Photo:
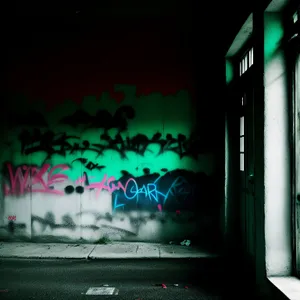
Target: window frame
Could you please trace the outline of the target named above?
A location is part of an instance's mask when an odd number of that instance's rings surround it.
[[[240,170],[240,172],[245,172],[245,166],[247,163],[247,146],[248,148],[246,136],[247,134],[247,118],[246,114],[247,106],[247,98],[245,98],[245,93],[248,82],[252,80],[253,76],[253,69],[249,68],[243,75],[239,77],[237,85],[239,86],[239,93],[238,91],[239,97],[239,101],[238,105],[239,109],[239,118],[244,117],[244,133],[243,135],[239,134],[239,141],[242,136],[244,137],[244,152],[239,151],[240,154],[244,153],[244,170]],[[242,100],[243,98],[243,102],[242,104]]]
[[[296,124],[297,113],[298,114],[300,106],[300,86],[299,82],[300,78],[300,52],[294,55],[293,64],[294,64],[293,73],[292,91],[293,105],[293,115],[294,113],[293,128],[294,139],[293,146],[293,155],[294,165],[293,169],[294,173],[293,178],[293,193],[292,191],[293,199],[293,206],[292,210],[293,214],[292,221],[293,219],[293,248],[295,255],[294,262],[295,260],[295,265],[294,269],[297,276],[300,278],[300,224],[299,220],[300,214],[300,207],[298,197],[300,187],[297,187],[297,180],[299,183],[299,179],[296,176],[297,167],[299,163],[299,158],[295,157],[297,151],[296,147],[300,148],[300,141],[296,142],[296,138],[298,138],[297,131],[296,133],[297,128],[295,127],[299,126],[299,120]],[[298,177],[300,171],[298,170]]]
[[[252,34],[248,39],[247,41],[241,48],[234,56],[230,58],[230,60],[233,66],[233,80],[230,86],[233,86],[238,85],[240,80],[247,72],[249,70],[252,68],[253,64],[252,63],[251,67],[247,69],[248,70],[241,75],[240,74],[240,63],[241,61],[251,48],[253,48],[253,62],[254,64],[254,44]]]
[[[231,61],[233,65],[234,74],[233,79],[229,86],[229,90],[233,90],[237,97],[236,98],[233,103],[229,104],[239,110],[239,118],[244,117],[244,152],[241,152],[239,147],[240,172],[245,172],[246,158],[245,154],[247,145],[246,146],[245,133],[246,128],[245,122],[246,118],[245,117],[246,101],[243,105],[241,100],[244,96],[244,90],[246,85],[249,78],[253,76],[253,69],[252,67],[254,63],[254,49],[253,36],[251,35],[247,41],[241,49],[232,57],[231,56]],[[242,74],[240,74],[240,63],[249,52],[252,49],[253,56],[252,63],[250,67]],[[244,160],[244,170],[241,170],[241,154],[243,154]],[[239,133],[239,143],[242,137]]]
[[[237,71],[236,73],[238,78],[240,78],[242,77],[250,70],[254,63],[254,43],[252,33],[251,35],[247,41],[236,55],[236,65]],[[240,74],[240,64],[244,58],[252,49],[253,53],[253,59],[252,64],[250,67],[248,66],[247,70]],[[248,63],[249,65],[249,60]]]
[[[287,32],[286,38],[287,44],[286,50],[288,69],[288,86],[290,102],[290,129],[291,127],[290,136],[290,142],[292,147],[291,160],[291,170],[292,182],[291,186],[292,192],[292,214],[291,218],[292,222],[292,250],[293,274],[300,278],[300,223],[297,219],[300,215],[300,205],[297,205],[297,193],[299,193],[300,188],[297,188],[297,164],[298,160],[296,156],[297,151],[297,147],[300,147],[300,142],[296,142],[297,136],[297,128],[298,122],[296,121],[297,115],[297,111],[299,111],[300,105],[300,87],[297,89],[297,83],[300,79],[300,70],[297,75],[297,68],[300,69],[300,32],[299,28],[300,20],[299,21],[300,13],[300,7],[289,10],[285,19]],[[298,15],[298,21],[294,23],[294,17],[295,11]],[[299,33],[296,38],[295,33]]]
[[[240,146],[239,150],[240,160],[240,172],[245,172],[245,116],[241,114],[240,117],[240,131],[239,138]],[[243,117],[243,134],[241,134],[241,120]],[[241,167],[241,155],[243,155],[243,170]],[[241,151],[241,141],[243,137],[243,151]]]
[[[243,76],[252,66],[254,63],[254,47],[252,46],[253,47],[248,47],[246,52],[241,57],[239,63],[239,76]],[[245,69],[245,67],[243,68],[243,67],[244,61],[246,57],[247,65]],[[250,58],[252,58],[252,61],[250,61]]]

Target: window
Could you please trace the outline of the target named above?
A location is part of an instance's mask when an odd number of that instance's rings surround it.
[[[300,24],[299,15],[299,11],[296,11],[293,16],[292,18],[291,31],[289,34],[290,36],[290,40],[292,40],[297,37],[299,38],[299,34],[300,34],[299,30]]]
[[[298,12],[294,12],[296,13],[293,15],[293,22],[294,24],[297,23],[298,19]]]
[[[251,49],[247,51],[247,52],[242,58],[240,62],[240,76],[244,74],[253,64],[254,63],[253,46]]]
[[[240,119],[240,171],[244,171],[245,163],[244,149],[245,145],[244,136],[244,116],[241,116]],[[241,101],[241,105],[244,106],[244,97],[242,97]]]

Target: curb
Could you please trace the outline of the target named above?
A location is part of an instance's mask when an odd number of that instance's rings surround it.
[[[0,260],[3,259],[25,259],[40,260],[42,259],[49,260],[53,259],[58,260],[88,260],[92,261],[101,260],[183,260],[181,259],[190,260],[211,259],[215,259],[222,258],[222,256],[210,256],[188,257],[184,256],[180,257],[176,256],[177,257],[144,257],[146,256],[128,257],[121,256],[115,257],[93,257],[89,256],[85,257],[71,257],[51,256],[0,256]]]

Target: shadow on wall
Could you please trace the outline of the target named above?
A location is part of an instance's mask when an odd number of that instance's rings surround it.
[[[126,213],[118,213],[102,215],[98,213],[85,211],[79,215],[87,215],[93,224],[89,225],[77,225],[70,215],[64,215],[61,222],[56,223],[54,214],[50,212],[46,213],[44,218],[32,215],[31,219],[32,233],[31,240],[42,240],[46,242],[75,242],[79,241],[94,242],[104,237],[110,240],[131,241],[160,242],[180,241],[184,239],[191,239],[194,245],[202,245],[204,241],[211,241],[211,235],[217,234],[217,228],[210,223],[217,221],[213,217],[203,216],[198,216],[190,212],[184,212],[178,211],[174,213],[155,213],[135,211],[130,214]],[[2,226],[0,229],[2,239],[18,240],[26,237],[26,224],[21,224],[10,221],[7,227]]]

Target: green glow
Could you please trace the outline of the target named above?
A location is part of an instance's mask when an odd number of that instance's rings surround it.
[[[277,13],[265,13],[265,17],[264,48],[265,62],[269,61],[275,53],[278,48],[279,50],[281,40],[283,37],[284,33],[284,29],[282,25],[281,16]]]
[[[226,83],[228,84],[232,81],[234,76],[233,73],[234,75],[233,69],[233,65],[231,61],[227,59],[226,60]]]
[[[127,159],[123,159],[116,151],[106,150],[104,155],[99,157],[93,151],[85,151],[81,156],[80,152],[69,153],[65,156],[55,154],[46,162],[47,154],[41,151],[29,155],[21,154],[20,142],[18,140],[19,133],[25,128],[32,132],[32,128],[26,127],[11,129],[7,134],[7,141],[10,145],[2,145],[1,162],[9,161],[15,166],[30,164],[40,165],[47,162],[52,166],[60,164],[69,164],[72,168],[63,172],[59,169],[59,172],[64,173],[73,181],[82,176],[85,170],[88,176],[93,177],[92,182],[101,181],[104,175],[113,176],[117,179],[121,177],[121,171],[125,170],[135,176],[143,176],[143,168],[148,168],[154,173],[165,174],[160,170],[164,168],[171,171],[179,168],[196,172],[203,170],[203,163],[196,162],[194,158],[185,157],[181,159],[176,153],[168,152],[158,155],[158,145],[149,146],[149,151],[144,156],[131,152],[127,153]],[[88,113],[93,114],[100,108],[108,111],[113,114],[120,105],[131,105],[135,110],[136,114],[134,119],[128,121],[128,130],[123,134],[123,138],[132,137],[139,133],[151,138],[155,133],[160,132],[164,139],[168,133],[176,136],[180,133],[188,138],[196,122],[196,116],[191,104],[188,92],[182,90],[173,96],[164,96],[159,93],[153,93],[147,96],[135,97],[135,87],[118,85],[115,90],[124,91],[125,99],[121,104],[117,104],[115,100],[110,98],[109,93],[103,93],[99,99],[93,96],[85,97],[80,108],[85,109]],[[68,135],[80,136],[80,141],[87,140],[91,143],[99,143],[99,136],[103,133],[103,129],[91,129],[83,131],[83,128],[73,128],[68,125],[59,124],[60,119],[75,112],[79,107],[69,100],[63,103],[52,112],[46,112],[43,105],[39,104],[38,110],[43,114],[49,125],[44,131],[51,130],[58,134],[64,132]],[[95,169],[91,171],[87,170],[80,161],[72,162],[81,157],[105,167],[102,171]],[[12,105],[15,113],[24,113],[33,107],[16,105],[18,98]],[[109,135],[114,136],[116,132],[110,130]],[[72,144],[79,140],[67,140]],[[207,165],[212,164],[208,161]]]

